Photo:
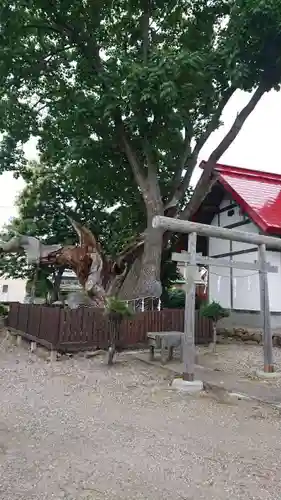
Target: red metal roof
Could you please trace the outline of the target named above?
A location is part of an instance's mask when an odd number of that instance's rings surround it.
[[[259,171],[240,168],[219,164],[217,164],[216,171],[219,175],[218,180],[231,195],[234,200],[264,232],[277,234],[281,234],[281,175]]]

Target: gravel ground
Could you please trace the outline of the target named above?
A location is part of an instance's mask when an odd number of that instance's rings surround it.
[[[119,356],[115,365],[109,369],[102,357],[65,359],[51,364],[20,347],[0,350],[1,401],[0,424],[0,498],[4,500],[86,499],[143,500],[226,500],[276,500],[280,499],[281,481],[279,466],[281,449],[280,414],[268,407],[242,402],[232,405],[221,405],[206,396],[192,398],[170,391],[165,371],[137,362],[127,353]]]
[[[217,351],[215,355],[211,353],[208,347],[201,346],[197,348],[200,358],[199,362],[206,366],[217,368],[223,371],[234,373],[239,376],[247,377],[256,370],[261,370],[263,366],[263,346],[250,343],[232,341],[232,342],[220,344],[217,345]],[[274,347],[273,352],[275,371],[281,372],[281,347]],[[281,378],[276,379],[269,382],[269,383],[275,386],[281,387]]]

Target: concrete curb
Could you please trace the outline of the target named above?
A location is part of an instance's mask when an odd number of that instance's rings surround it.
[[[262,398],[255,397],[248,394],[237,391],[237,389],[227,389],[222,385],[211,382],[209,382],[203,374],[200,377],[203,383],[203,390],[207,392],[211,391],[215,393],[219,392],[224,393],[231,398],[237,397],[238,400],[253,401],[268,405],[276,409],[281,410],[281,403],[275,403]],[[159,368],[171,374],[171,378],[181,378],[181,376],[178,372],[171,368],[167,365],[156,365],[155,362],[136,356],[138,355],[133,355],[134,359],[135,359],[143,363],[154,367]],[[197,369],[204,368],[197,364]],[[211,371],[211,369],[207,371]],[[220,397],[217,399],[221,399]]]
[[[167,371],[175,378],[180,378],[180,377],[179,373],[168,366],[159,364],[160,365],[156,365],[155,362],[151,361],[148,359],[141,358],[134,354],[132,354],[132,357],[136,360],[153,367],[159,368],[167,372]]]

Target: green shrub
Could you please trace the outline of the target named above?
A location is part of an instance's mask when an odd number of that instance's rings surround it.
[[[185,306],[185,291],[181,289],[171,289],[172,290],[168,290],[164,297],[163,293],[162,302],[162,307],[164,308],[177,309],[183,309]]]
[[[221,319],[229,316],[229,311],[221,306],[218,302],[214,301],[210,302],[212,303],[208,303],[201,306],[200,310],[200,314],[201,316],[206,317],[212,320],[216,323]]]
[[[5,317],[8,315],[8,310],[7,306],[3,305],[5,304],[0,303],[0,316]]]
[[[162,308],[177,309],[184,309],[185,307],[185,290],[183,289],[171,289],[166,292],[161,298],[162,302]],[[200,296],[199,298],[196,294],[195,299],[195,309],[198,310],[201,302]]]
[[[181,289],[175,289],[169,291],[169,307],[172,308],[184,308],[185,306],[185,291]]]
[[[213,352],[217,351],[216,350],[217,336],[217,322],[221,319],[229,316],[229,311],[221,306],[218,302],[213,301],[210,303],[204,304],[200,309],[200,315],[207,318],[211,319],[213,322]]]
[[[119,315],[123,317],[129,317],[133,315],[133,312],[127,304],[126,302],[115,297],[108,297],[106,303],[105,311],[108,315],[113,314]]]

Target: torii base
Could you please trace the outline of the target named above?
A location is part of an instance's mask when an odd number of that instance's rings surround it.
[[[261,379],[268,380],[272,380],[276,379],[281,378],[281,372],[276,372],[272,371],[270,372],[262,370],[256,370],[255,373],[256,376]]]
[[[170,386],[174,389],[178,391],[192,394],[195,393],[201,392],[203,389],[203,382],[199,380],[188,381],[181,378],[175,378]]]

